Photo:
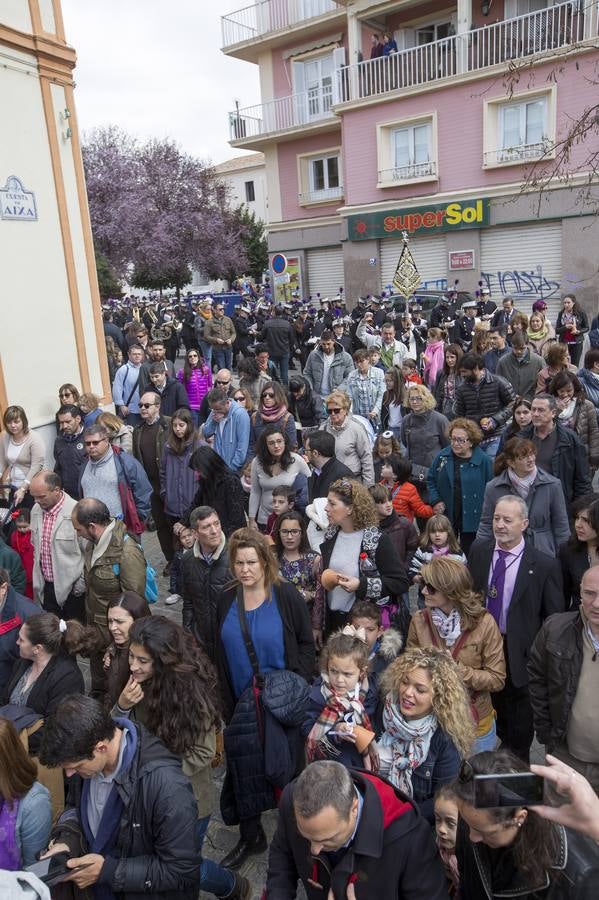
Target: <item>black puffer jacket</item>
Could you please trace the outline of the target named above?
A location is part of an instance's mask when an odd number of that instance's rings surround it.
[[[116,719],[117,727],[137,730],[138,745],[131,763],[126,770],[117,774],[114,781],[123,805],[120,825],[113,855],[107,857],[100,877],[120,900],[138,900],[142,896],[155,900],[197,900],[201,858],[195,839],[195,827],[197,820],[197,806],[189,781],[183,774],[180,760],[142,726],[125,720]],[[83,781],[76,775],[70,778],[66,809],[53,829],[51,837],[56,842],[66,842],[73,856],[80,857],[88,852],[79,814]],[[70,883],[65,883],[52,890],[53,900],[76,900],[90,896]]]
[[[457,388],[453,411],[456,417],[467,417],[479,424],[482,417],[492,417],[496,424],[496,429],[484,433],[485,438],[496,436],[500,434],[511,415],[510,405],[515,398],[515,393],[512,387],[505,379],[485,371],[480,383],[476,385],[464,380]]]
[[[302,428],[318,427],[324,418],[323,407],[321,399],[314,394],[308,380],[295,374],[294,381],[301,381],[304,387],[304,392],[300,397],[290,393],[288,395],[288,407],[289,411],[294,418],[297,424],[301,424]]]
[[[213,662],[215,661],[215,645],[217,626],[217,605],[227,584],[231,582],[232,576],[229,567],[228,552],[223,538],[221,547],[213,554],[210,564],[201,556],[197,544],[190,550],[184,553],[181,568],[183,605],[182,622],[184,628],[191,632]]]
[[[539,742],[545,745],[548,752],[566,741],[570,715],[576,694],[583,661],[583,639],[582,635],[584,624],[579,611],[552,615],[545,621],[532,646],[528,664],[529,687],[534,718],[535,731]]]

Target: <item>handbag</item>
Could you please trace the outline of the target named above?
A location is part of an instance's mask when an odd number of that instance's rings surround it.
[[[123,511],[123,520],[129,532],[137,535],[142,534],[146,530],[144,522],[140,519],[135,502],[133,492],[128,480],[125,469],[119,458],[122,449],[114,446],[112,448],[121,470],[124,481],[119,480],[118,485],[119,494]]]
[[[445,649],[441,643],[432,622],[430,611],[425,608],[424,616],[434,646],[439,649]],[[460,634],[461,635],[450,650],[452,658],[456,661],[459,653],[471,632],[467,629]],[[470,702],[470,711],[474,724],[477,725],[480,717],[476,706],[477,692],[469,690]]]

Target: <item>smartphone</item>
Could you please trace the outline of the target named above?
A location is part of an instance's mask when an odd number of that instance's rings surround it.
[[[481,809],[505,807],[526,807],[545,804],[547,801],[544,788],[544,780],[541,776],[528,772],[526,773],[512,773],[481,775],[474,775],[474,806]]]

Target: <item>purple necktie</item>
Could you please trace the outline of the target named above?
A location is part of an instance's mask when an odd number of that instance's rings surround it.
[[[492,572],[491,582],[487,591],[487,608],[496,621],[499,627],[502,612],[505,582],[506,568],[506,558],[510,554],[506,551],[499,549],[497,560]]]

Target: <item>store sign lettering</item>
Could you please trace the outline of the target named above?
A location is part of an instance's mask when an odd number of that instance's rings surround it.
[[[432,232],[449,231],[466,228],[480,228],[489,224],[490,201],[486,198],[436,205],[408,210],[396,210],[351,216],[348,220],[348,235],[351,240],[361,240],[399,236],[404,230],[410,234],[424,234]]]

